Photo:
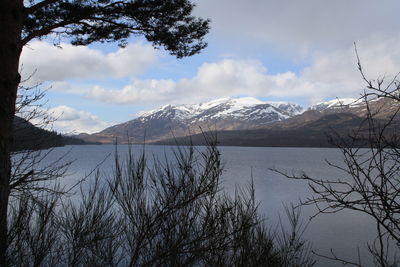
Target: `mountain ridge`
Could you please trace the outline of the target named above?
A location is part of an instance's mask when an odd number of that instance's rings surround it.
[[[149,142],[157,141],[174,136],[184,136],[190,133],[198,133],[203,129],[224,130],[251,129],[263,125],[267,125],[277,121],[281,121],[301,113],[304,109],[299,105],[287,102],[274,102],[262,101],[255,98],[246,97],[242,98],[227,98],[219,99],[200,104],[184,105],[166,105],[157,109],[141,113],[138,118],[107,128],[100,132],[90,135],[77,135],[81,138],[86,141],[108,143],[113,143],[116,139],[122,143],[128,142],[128,139],[133,142],[142,142],[145,140]]]
[[[187,136],[195,136],[203,132],[218,131],[218,137],[224,139],[221,145],[251,145],[272,146],[328,146],[326,133],[336,128],[340,134],[344,134],[357,128],[365,118],[367,110],[377,113],[377,118],[383,121],[396,112],[398,104],[385,99],[377,99],[369,101],[368,110],[363,100],[351,98],[334,100],[318,103],[304,110],[300,105],[287,102],[270,102],[246,97],[248,98],[229,98],[219,99],[200,104],[187,105],[166,105],[160,108],[141,113],[139,117],[124,123],[112,126],[96,134],[79,136],[87,142],[113,143],[116,141],[120,143],[141,143],[172,144],[171,140],[183,139]]]

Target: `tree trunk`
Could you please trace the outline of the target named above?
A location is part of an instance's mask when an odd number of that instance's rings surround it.
[[[20,80],[19,69],[19,58],[22,50],[21,43],[21,33],[24,13],[23,0],[0,0],[0,96],[0,266],[7,266],[7,224],[8,202],[10,191],[9,187],[11,171],[10,150],[12,139],[12,128],[15,111],[15,103],[17,94],[17,90]]]

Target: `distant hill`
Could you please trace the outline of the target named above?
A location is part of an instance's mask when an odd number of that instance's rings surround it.
[[[300,147],[333,147],[332,142],[338,142],[335,134],[344,137],[343,141],[350,140],[347,136],[353,131],[358,129],[366,117],[367,107],[363,101],[355,99],[338,99],[317,104],[305,110],[300,105],[282,102],[265,102],[252,98],[240,98],[236,99],[221,99],[198,105],[168,105],[142,114],[136,119],[110,127],[98,133],[90,135],[86,134],[77,137],[87,141],[106,143],[112,143],[116,140],[120,143],[126,143],[129,135],[133,143],[143,143],[145,139],[147,143],[164,144],[187,143],[191,140],[195,144],[204,144],[203,132],[217,133],[219,145],[236,146],[277,146]],[[383,123],[399,109],[399,103],[384,99],[377,99],[369,102],[369,110],[375,114],[377,122]],[[365,147],[366,143],[357,142],[352,145]],[[392,129],[399,128],[397,117]]]
[[[332,114],[324,115],[316,119],[294,127],[288,127],[286,124],[285,127],[272,126],[268,128],[245,130],[221,131],[204,133],[212,137],[217,137],[218,144],[224,146],[247,146],[280,147],[336,147],[336,143],[350,143],[350,139],[346,136],[351,131],[357,129],[364,119],[349,113],[341,113],[339,114]],[[155,144],[164,144],[168,145],[183,144],[205,145],[206,142],[203,133],[189,136],[155,142]],[[352,145],[362,147],[368,143],[358,142]],[[344,139],[337,138],[337,134],[341,135]]]
[[[87,144],[87,142],[77,138],[70,137],[64,136],[56,132],[43,129],[39,128],[35,126],[31,123],[26,120],[16,116],[14,119],[14,140],[12,148],[13,151],[28,150],[46,149],[52,147],[57,147],[67,145]]]

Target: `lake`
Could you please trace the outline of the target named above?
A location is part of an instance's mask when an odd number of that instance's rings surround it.
[[[288,179],[269,169],[273,168],[284,171],[303,171],[312,177],[327,178],[343,178],[343,173],[337,169],[329,166],[326,161],[341,164],[342,155],[338,149],[314,148],[220,147],[224,169],[222,180],[222,187],[227,193],[232,193],[236,186],[245,186],[253,178],[257,200],[260,204],[259,211],[266,216],[266,223],[274,229],[278,227],[280,218],[285,221],[284,205],[298,204],[300,200],[310,196],[311,192],[305,182]],[[365,251],[367,242],[372,242],[375,236],[375,226],[369,218],[359,213],[344,211],[339,213],[326,215],[320,215],[311,220],[305,233],[304,238],[311,241],[314,250],[321,254],[329,254],[331,247],[337,255],[346,259],[357,259],[357,248],[360,249],[363,262],[367,267],[372,264],[367,264],[369,256]],[[115,151],[115,145],[88,145],[84,146],[68,146],[54,149],[52,153],[52,159],[70,151],[64,160],[75,160],[70,169],[70,175],[65,183],[70,184],[87,174],[101,162],[100,170],[107,176],[111,173],[114,159],[112,155]],[[162,157],[173,157],[171,147],[146,145],[145,150],[147,155],[154,155]],[[309,217],[317,212],[314,206],[302,207],[302,217],[305,223],[309,222]],[[317,266],[342,266],[340,263],[319,259]],[[118,151],[120,155],[125,155],[128,150],[128,145],[118,145]],[[134,146],[133,147],[134,154],[139,155],[144,146]]]

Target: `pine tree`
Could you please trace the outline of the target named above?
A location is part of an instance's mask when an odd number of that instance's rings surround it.
[[[201,51],[206,45],[203,39],[209,29],[209,21],[191,15],[195,5],[189,0],[46,0],[0,0],[0,143],[0,265],[6,265],[7,234],[7,210],[10,191],[10,177],[11,171],[10,150],[12,142],[12,130],[18,86],[21,80],[19,72],[19,61],[23,46],[35,39],[42,39],[49,35],[56,36],[60,39],[67,38],[75,45],[87,45],[94,42],[116,42],[121,46],[125,46],[130,36],[139,35],[143,36],[156,47],[162,47],[179,58],[193,55]]]

